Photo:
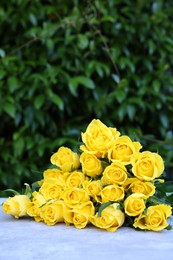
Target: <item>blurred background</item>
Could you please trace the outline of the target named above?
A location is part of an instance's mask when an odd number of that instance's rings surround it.
[[[50,156],[62,145],[67,146],[72,149],[76,149],[81,141],[80,136],[92,119],[99,119],[108,126],[115,127],[123,134],[129,135],[133,140],[140,141],[146,151],[158,152],[163,158],[165,163],[164,179],[173,181],[173,27],[172,23],[173,15],[173,1],[155,0],[138,0],[134,1],[126,0],[93,1],[69,0],[65,1],[61,0],[34,0],[2,0],[0,6],[0,190],[8,188],[20,190],[25,182],[31,183],[42,178],[42,172],[50,166]]]

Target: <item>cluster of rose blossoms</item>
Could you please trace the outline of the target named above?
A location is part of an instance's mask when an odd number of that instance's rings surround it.
[[[49,225],[54,225],[64,221],[67,225],[73,224],[76,228],[83,228],[90,224],[102,229],[109,231],[115,231],[120,227],[129,223],[132,227],[144,230],[148,230],[159,231],[165,229],[168,225],[167,219],[172,215],[172,209],[170,205],[160,204],[151,199],[156,191],[155,183],[162,174],[164,170],[164,165],[162,157],[159,154],[148,151],[144,151],[140,152],[142,145],[138,142],[134,142],[127,136],[123,135],[115,128],[108,127],[99,120],[94,118],[88,126],[85,133],[81,134],[83,145],[80,146],[80,155],[66,147],[62,146],[51,157],[52,168],[48,169],[43,172],[43,179],[38,182],[39,186],[37,190],[30,190],[24,194],[19,194],[9,198],[4,202],[2,207],[4,212],[12,215],[17,218],[28,215],[34,218],[36,222],[43,222]]]

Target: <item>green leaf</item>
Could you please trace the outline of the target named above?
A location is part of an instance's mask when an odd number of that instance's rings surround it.
[[[155,41],[149,40],[148,43],[149,49],[149,53],[151,56],[154,52],[156,48],[156,46],[154,42]]]
[[[108,206],[114,203],[110,201],[110,202],[103,203],[99,208],[98,211],[98,217],[100,217],[103,210]]]
[[[92,75],[93,72],[97,71],[97,73],[101,78],[105,75],[109,75],[110,71],[110,69],[108,65],[104,63],[96,61],[97,60],[93,60],[89,61],[86,65],[85,72],[86,70],[86,74],[89,78],[91,74]]]
[[[173,194],[172,194],[168,196],[167,195],[167,199],[172,207],[173,207]]]
[[[29,18],[31,22],[34,26],[37,25],[37,20],[36,16],[32,13],[30,13],[29,16]]]
[[[80,84],[84,86],[89,89],[95,89],[95,85],[93,81],[93,80],[90,79],[86,77],[82,76],[79,76],[74,79],[79,83],[77,84]]]
[[[18,139],[13,143],[14,147],[14,152],[16,157],[18,157],[22,155],[24,148],[24,143],[25,145],[24,140],[21,136],[19,139]]]
[[[26,186],[24,195],[25,195],[29,198],[31,198],[32,194],[32,191],[30,185],[27,183],[23,184]]]
[[[20,195],[20,193],[13,189],[6,189],[2,191],[5,192],[10,192],[14,195]]]
[[[129,87],[128,84],[129,84],[128,80],[124,78],[123,80],[122,78],[118,85],[118,88],[125,90],[127,92]]]
[[[51,89],[48,90],[48,95],[51,101],[58,106],[60,110],[63,110],[64,108],[64,102],[63,101],[57,94],[53,93]]]
[[[4,106],[3,104],[3,109],[7,114],[13,118],[14,118],[16,113],[16,109],[15,104],[13,104],[7,101],[8,102],[5,102]]]
[[[95,89],[95,85],[93,81],[93,80],[90,79],[84,76],[78,76],[74,77],[70,79],[69,80],[69,88],[72,94],[76,96],[77,96],[77,89],[79,85],[81,85],[89,89]]]
[[[161,85],[159,81],[160,80],[154,80],[153,83],[153,87],[155,92],[158,93],[159,93]]]
[[[0,49],[0,57],[3,58],[5,57],[5,51],[2,49]]]
[[[115,21],[115,19],[111,16],[103,16],[100,20],[100,22],[107,22],[114,23]]]
[[[55,24],[53,23],[49,22],[45,21],[47,22],[43,22],[43,27],[40,33],[40,38],[45,38],[52,37],[58,29],[59,27],[59,26],[56,22]]]
[[[126,93],[123,89],[119,88],[117,88],[115,92],[115,96],[119,103],[123,103],[122,102],[126,97],[127,94]]]
[[[34,105],[36,109],[40,109],[42,105],[43,105],[45,100],[45,96],[41,94],[41,95],[36,96],[36,98],[34,100]]]
[[[80,49],[84,49],[87,48],[88,44],[88,40],[87,36],[83,34],[79,34],[78,37],[78,41],[79,39],[78,45]]]
[[[120,79],[118,75],[116,74],[112,74],[112,77],[115,82],[118,83],[120,82]]]
[[[136,110],[135,112],[135,107],[129,104],[128,106],[127,104],[127,113],[130,120],[132,121],[134,117]]]
[[[167,231],[168,229],[168,231],[173,229],[173,226],[169,224],[166,228]]]
[[[119,107],[117,112],[119,120],[122,121],[124,118],[126,114],[127,110],[127,108],[126,104],[124,104]]]
[[[167,181],[163,183],[155,183],[156,186],[158,190],[162,190],[166,193],[173,193],[173,181]]]
[[[12,93],[17,89],[21,86],[20,85],[19,80],[15,77],[11,76],[10,78],[9,76],[7,83],[11,93]]]
[[[160,115],[160,119],[161,123],[164,127],[164,128],[168,128],[169,122],[168,118],[166,114],[161,113]]]
[[[3,79],[6,74],[6,71],[1,69],[0,70],[0,80]]]
[[[32,186],[32,191],[38,190],[40,187],[39,183],[38,182],[37,180],[36,182],[32,183],[31,188]]]
[[[17,130],[19,131],[14,132],[13,135],[13,141],[15,141],[20,138],[23,134],[24,132],[25,134],[25,132],[28,127],[27,125],[23,125],[20,129]]]

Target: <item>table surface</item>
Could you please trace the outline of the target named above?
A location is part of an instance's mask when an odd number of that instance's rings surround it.
[[[143,260],[150,259],[154,260],[173,259],[173,230],[168,231],[164,230],[160,232],[144,231],[137,231],[131,228],[123,227],[112,233],[104,230],[98,229],[93,226],[78,230],[72,225],[67,227],[64,223],[58,224],[54,226],[48,226],[43,223],[37,223],[31,218],[23,218],[18,220],[2,212],[2,207],[0,207],[0,260],[6,260],[10,259],[17,260],[41,260],[63,260],[90,260],[94,259],[102,260],[106,259],[135,260]],[[0,205],[6,200],[0,197]]]

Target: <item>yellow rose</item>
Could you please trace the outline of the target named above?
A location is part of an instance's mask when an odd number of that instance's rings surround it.
[[[135,218],[135,220],[133,226],[136,228],[144,229],[145,230],[160,231],[164,229],[168,226],[167,219],[171,216],[172,212],[172,207],[168,205],[162,204],[158,205],[148,207],[146,214],[141,214],[139,217]]]
[[[75,171],[71,172],[67,174],[66,186],[69,187],[81,187],[84,180],[85,180],[85,176],[83,172]]]
[[[75,227],[79,229],[86,227],[86,226],[89,222],[89,218],[95,214],[95,209],[93,203],[91,201],[87,201],[87,202],[82,203],[74,208],[73,208],[69,210],[64,213],[64,218],[67,225],[72,224],[70,223],[74,224]]]
[[[68,172],[72,171],[76,169],[80,166],[79,158],[78,154],[74,152],[70,149],[62,146],[62,147],[59,148],[57,152],[52,155],[50,159],[52,164],[56,165],[58,167],[63,171],[67,171]]]
[[[102,210],[101,215],[99,217],[97,212],[95,216],[91,216],[90,218],[90,222],[95,226],[102,229],[106,229],[108,231],[113,232],[123,225],[125,219],[125,215],[124,214],[119,208],[119,204],[117,203],[113,203]]]
[[[139,215],[144,211],[145,207],[145,203],[144,199],[143,194],[134,193],[130,195],[125,199],[124,203],[124,207],[125,213],[129,216],[135,216]]]
[[[80,161],[82,166],[82,171],[87,175],[91,177],[95,177],[101,174],[103,170],[103,168],[101,162],[95,155],[86,153],[87,152],[83,152],[80,157]]]
[[[63,190],[65,186],[65,182],[60,181],[56,179],[52,178],[53,179],[48,179],[45,181],[44,182],[39,190],[39,191],[44,197],[47,201],[51,199],[61,199]]]
[[[117,163],[113,163],[105,168],[105,169],[102,175],[103,175],[101,179],[103,184],[116,184],[121,185],[126,181],[127,177],[127,172],[126,168],[122,163],[118,162]]]
[[[124,195],[124,191],[123,187],[119,186],[115,184],[111,185],[109,185],[104,187],[101,191],[101,195],[102,203],[103,203],[107,202],[112,201],[116,202],[121,200],[123,199],[125,194]]]
[[[39,209],[36,205],[32,204],[32,206],[27,210],[27,214],[32,217],[34,217],[35,221],[37,222],[41,222],[42,220],[42,218],[40,216],[40,207]]]
[[[63,172],[61,170],[54,168],[52,169],[48,169],[43,172],[44,180],[46,180],[52,178],[58,179],[62,177],[63,176]]]
[[[150,182],[146,182],[142,181],[137,178],[128,178],[126,182],[123,185],[123,186],[126,191],[130,190],[133,193],[139,193],[144,195],[146,200],[148,197],[149,199],[149,197],[154,195],[155,191],[156,188],[155,188],[154,184]]]
[[[42,218],[40,216],[40,212],[41,206],[45,204],[47,202],[43,195],[41,193],[34,191],[32,194],[32,206],[27,210],[27,214],[32,217],[34,217],[35,221],[38,222],[42,221]]]
[[[156,178],[160,177],[164,170],[164,165],[162,157],[159,154],[150,152],[151,151],[144,151],[146,152],[139,153],[135,155],[132,159],[131,164],[132,162],[132,171],[135,176],[140,179],[146,181],[154,180]]]
[[[95,198],[96,196],[100,195],[101,189],[102,189],[102,185],[100,180],[91,181],[91,180],[89,181],[87,180],[83,182],[83,187],[87,192],[88,195]]]
[[[138,152],[142,147],[140,143],[138,142],[132,142],[130,138],[127,136],[122,136],[120,137],[112,143],[112,145],[108,151],[108,157],[109,161],[114,162],[121,162],[125,165],[126,165],[130,164],[132,156]]]
[[[42,194],[36,191],[35,190],[32,194],[32,203],[35,203],[33,204],[39,207],[46,203],[46,200]]]
[[[15,217],[16,218],[22,217],[27,215],[27,211],[32,205],[32,204],[29,198],[25,195],[15,195],[14,197],[10,197],[3,203],[2,210],[7,214],[9,214]]]
[[[66,188],[63,193],[62,198],[66,204],[66,205],[70,207],[74,207],[82,203],[90,200],[90,198],[86,191],[86,190],[82,189],[84,188],[78,188],[75,187],[71,188]]]
[[[55,201],[51,201],[46,204],[42,207],[41,206],[40,215],[41,217],[46,224],[50,226],[60,222],[63,222],[64,220],[64,211],[65,213],[68,209],[64,202],[65,201],[59,200]]]
[[[99,120],[97,119],[95,119],[91,121],[86,130],[86,132],[81,134],[82,140],[85,145],[81,145],[80,148],[83,151],[91,154],[95,154],[98,157],[105,157],[106,154],[109,148],[111,147],[113,140],[117,139],[120,134],[115,128],[108,127]]]

